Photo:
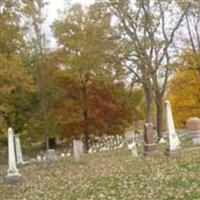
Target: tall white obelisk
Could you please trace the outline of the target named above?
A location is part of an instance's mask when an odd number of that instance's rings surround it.
[[[16,164],[15,152],[14,135],[13,129],[11,128],[9,128],[8,131],[8,169],[6,179],[5,179],[7,183],[12,183],[16,182],[20,180],[21,176],[18,171]]]
[[[173,151],[180,150],[181,148],[180,144],[181,144],[177,134],[176,133],[173,117],[170,103],[167,99],[167,101],[165,101],[166,110],[167,120],[167,125],[169,136],[169,151]]]

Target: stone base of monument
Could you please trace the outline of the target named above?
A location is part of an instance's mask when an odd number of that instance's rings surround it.
[[[173,150],[174,151],[167,149],[166,150],[164,154],[167,156],[174,157],[175,157],[179,155],[180,155],[181,151],[181,149]]]
[[[25,165],[29,164],[29,161],[25,161],[17,163],[18,166],[21,167],[25,166]]]
[[[152,151],[146,151],[144,152],[144,156],[154,156],[159,154],[160,153],[156,150]]]
[[[14,184],[20,181],[22,178],[20,174],[15,174],[13,175],[7,175],[5,178],[5,183],[10,184]]]
[[[194,145],[200,145],[200,138],[192,138],[192,141]]]
[[[148,156],[152,156],[158,154],[158,151],[156,149],[156,144],[152,143],[154,144],[145,144],[144,147],[144,155]]]
[[[191,131],[189,132],[190,138],[191,138],[194,145],[199,145],[200,143],[200,131]]]

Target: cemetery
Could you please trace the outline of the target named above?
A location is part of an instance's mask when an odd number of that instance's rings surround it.
[[[49,0],[14,1],[2,0],[0,4],[0,200],[200,200],[200,11],[199,1],[193,0],[172,1],[164,0],[61,0],[57,1]]]
[[[15,135],[12,128],[8,128],[8,166],[4,165],[0,167],[0,185],[1,199],[61,199],[198,199],[200,191],[199,185],[200,165],[198,161],[200,158],[199,152],[200,148],[191,135],[191,131],[196,134],[197,129],[193,127],[199,128],[198,119],[189,119],[188,126],[188,133],[179,139],[175,129],[173,117],[169,101],[166,101],[166,105],[168,132],[167,140],[161,144],[155,142],[155,130],[153,133],[152,124],[145,124],[149,136],[138,138],[137,134],[128,135],[123,137],[119,135],[113,136],[96,137],[96,143],[90,142],[90,148],[87,154],[85,154],[83,141],[79,140],[73,140],[73,147],[70,153],[57,153],[52,149],[48,150],[47,155],[38,156],[27,161],[23,159],[19,136]]]

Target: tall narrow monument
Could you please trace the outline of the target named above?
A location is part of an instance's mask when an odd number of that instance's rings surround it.
[[[11,128],[9,128],[8,131],[8,167],[7,176],[5,177],[5,181],[8,183],[14,183],[20,180],[21,176],[18,171],[16,164],[15,152],[14,135],[13,129]]]
[[[169,137],[169,149],[166,151],[169,153],[174,153],[181,149],[180,142],[180,141],[177,134],[176,133],[173,117],[170,103],[168,100],[166,102],[165,100],[166,112],[167,125]]]
[[[24,165],[25,163],[23,159],[22,151],[21,146],[20,139],[18,134],[17,134],[14,136],[15,140],[16,154],[16,160],[18,165]]]

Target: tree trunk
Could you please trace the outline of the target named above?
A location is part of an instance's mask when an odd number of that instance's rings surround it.
[[[152,123],[153,117],[153,102],[152,91],[150,86],[144,86],[144,90],[146,102],[147,107],[146,110],[146,123]]]
[[[85,84],[84,82],[82,90],[83,96],[83,108],[84,124],[84,132],[85,146],[87,152],[89,149],[89,128],[88,113],[88,94],[87,81],[85,81]]]
[[[163,109],[162,98],[160,99],[161,98],[157,99],[156,105],[157,119],[156,117],[157,125],[157,129],[158,139],[162,138],[163,134],[162,136],[163,122]]]

